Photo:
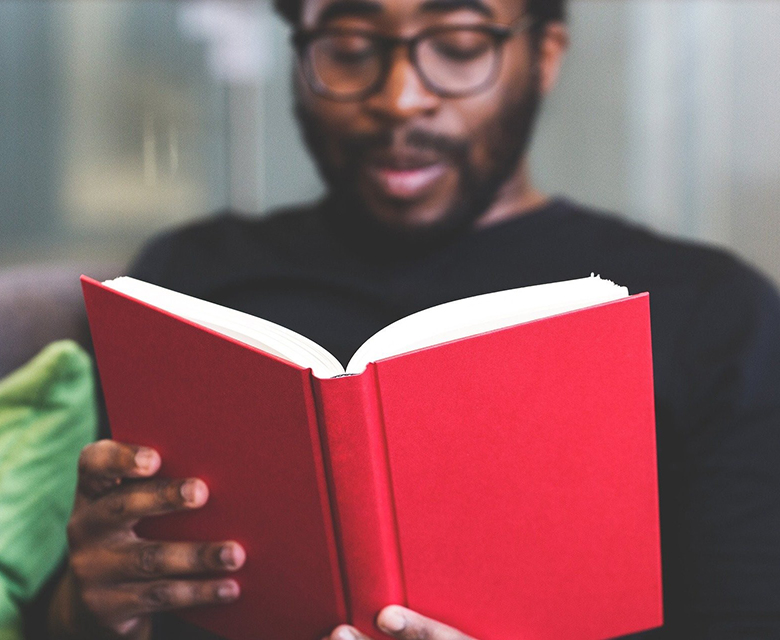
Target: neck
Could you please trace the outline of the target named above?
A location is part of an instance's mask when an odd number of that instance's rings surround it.
[[[531,182],[527,159],[523,159],[514,175],[502,185],[496,198],[490,206],[476,221],[474,227],[479,228],[485,228],[512,218],[520,216],[545,204],[549,200],[548,196],[534,188]]]

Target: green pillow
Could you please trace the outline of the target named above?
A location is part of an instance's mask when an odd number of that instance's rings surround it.
[[[15,640],[22,637],[19,606],[33,597],[62,559],[66,548],[66,524],[72,508],[77,476],[77,463],[80,450],[95,437],[97,421],[93,373],[90,358],[74,341],[59,341],[51,344],[27,364],[0,381],[0,640]]]

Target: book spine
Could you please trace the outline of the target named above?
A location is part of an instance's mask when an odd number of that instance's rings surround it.
[[[329,379],[314,379],[321,433],[332,500],[349,621],[363,632],[376,636],[375,617],[379,610],[389,604],[406,604],[381,407],[374,366],[370,365],[362,374]]]

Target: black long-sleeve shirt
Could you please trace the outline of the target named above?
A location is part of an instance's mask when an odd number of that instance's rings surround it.
[[[767,281],[726,253],[690,243],[676,242],[561,199],[496,225],[417,246],[371,229],[346,224],[336,205],[328,203],[260,219],[225,214],[160,236],[143,251],[131,272],[136,277],[266,318],[308,336],[345,362],[365,339],[397,318],[436,304],[480,293],[599,274],[629,288],[631,293],[649,291],[651,302],[661,515],[665,627],[641,636],[651,638],[721,639],[780,638],[780,299]],[[168,620],[161,624],[159,636],[194,637],[185,635]]]

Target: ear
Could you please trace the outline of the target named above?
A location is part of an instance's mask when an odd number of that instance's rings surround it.
[[[557,82],[564,57],[569,45],[569,34],[566,25],[562,22],[551,22],[546,25],[539,44],[539,56],[538,60],[540,77],[540,88],[542,95],[546,95],[553,89]]]

